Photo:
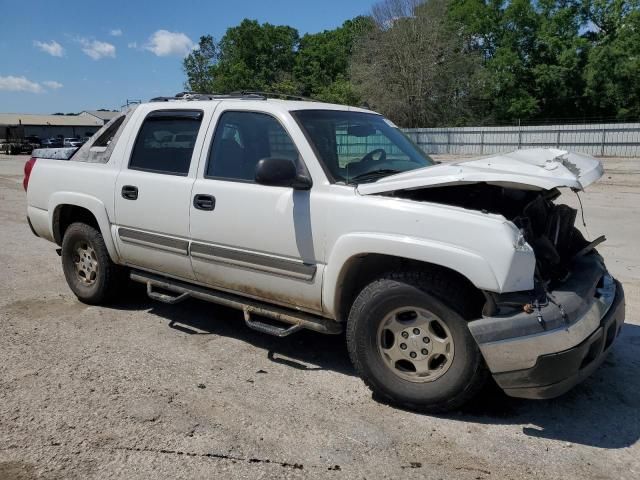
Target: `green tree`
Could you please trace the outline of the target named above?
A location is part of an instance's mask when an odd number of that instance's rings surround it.
[[[431,0],[425,3],[414,0],[385,0],[375,5],[373,14],[377,27],[358,43],[352,60],[351,73],[356,90],[369,105],[404,127],[422,127],[442,125],[457,125],[468,122],[473,116],[473,101],[480,78],[477,74],[481,55],[467,48],[469,41],[460,25],[448,19],[449,0]]]
[[[245,19],[238,26],[229,28],[218,44],[210,35],[200,37],[199,48],[190,53],[183,61],[183,69],[187,77],[185,89],[196,92],[229,92],[241,90],[264,90],[296,95],[311,96],[322,100],[340,103],[356,104],[358,100],[349,78],[349,64],[355,42],[365,32],[374,27],[370,17],[358,17],[333,30],[328,30],[315,34],[306,34],[300,39],[296,30],[287,26],[278,26]]]
[[[593,43],[588,56],[588,61],[584,71],[584,79],[586,83],[586,96],[593,113],[598,115],[624,118],[630,116],[640,116],[640,2],[621,0],[592,0],[585,3],[585,13],[587,21],[596,26],[588,35]]]
[[[459,22],[472,38],[471,48],[482,51],[485,86],[481,96],[491,117],[500,122],[567,116],[581,112],[584,108],[582,72],[587,58],[589,42],[579,34],[584,27],[581,15],[583,7],[579,0],[454,0],[450,12],[451,18]]]
[[[586,62],[590,46],[588,40],[579,33],[583,27],[580,13],[581,7],[579,0],[537,0],[538,24],[537,40],[534,52],[535,56],[531,68],[534,81],[532,93],[537,100],[539,108],[538,115],[547,118],[558,118],[585,114],[587,107],[584,96],[585,83],[582,75]]]
[[[359,38],[374,28],[373,20],[369,17],[361,16],[343,23],[343,25],[333,30],[326,30],[320,33],[304,35],[300,41],[293,71],[293,76],[299,87],[299,93],[306,96],[311,96],[321,100],[339,103],[354,104],[358,102],[358,98],[352,87],[349,77],[349,65],[355,44]]]
[[[297,30],[288,26],[275,26],[268,23],[260,24],[256,21],[245,19],[238,26],[229,28],[217,44],[210,35],[201,37],[198,48],[188,55],[183,61],[183,68],[187,76],[186,87],[190,90],[198,92],[218,92],[223,93],[241,90],[265,90],[279,84],[286,85],[293,69],[299,38]]]
[[[371,15],[348,20],[338,28],[300,37],[295,29],[246,19],[228,30],[218,43],[210,36],[202,36],[198,47],[183,60],[187,89],[199,92],[228,92],[240,90],[264,90],[309,96],[326,101],[356,105],[364,101],[405,126],[455,125],[474,123],[532,121],[584,116],[617,116],[621,118],[640,115],[640,0],[383,0],[374,5]]]
[[[483,66],[486,87],[482,96],[488,110],[499,122],[512,122],[518,119],[528,120],[584,116],[614,116],[623,117],[640,114],[640,8],[637,0],[466,0],[454,0],[451,12],[452,18],[460,22],[473,38],[472,47],[481,51],[485,60]]]
[[[201,37],[197,48],[184,58],[183,63],[183,69],[187,77],[185,87],[187,91],[202,93],[214,92],[213,78],[214,80],[215,65],[218,55],[218,48],[211,34]]]
[[[227,92],[237,90],[261,90],[268,89],[276,83],[284,81],[293,69],[299,38],[297,30],[288,26],[275,26],[268,23],[260,24],[256,21],[244,19],[239,26],[228,29],[218,45],[219,51],[218,60],[214,72],[214,86],[217,91]]]

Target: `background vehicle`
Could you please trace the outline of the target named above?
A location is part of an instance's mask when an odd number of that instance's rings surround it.
[[[62,139],[56,137],[53,137],[46,139],[41,142],[41,146],[44,148],[59,148],[63,147],[63,144]]]
[[[81,146],[84,142],[81,139],[73,137],[71,138],[64,138],[62,147],[77,147]]]
[[[37,148],[41,146],[41,138],[35,135],[30,135],[32,136],[26,136],[25,139],[28,142],[32,144],[34,148]]]
[[[30,154],[34,148],[39,147],[39,139],[36,137],[24,137],[24,126],[7,126],[0,128],[0,153],[3,153],[11,155],[24,154]]]
[[[64,274],[71,289],[81,301],[96,305],[115,298],[127,277],[146,284],[150,298],[172,304],[192,296],[241,309],[250,328],[282,337],[304,328],[332,335],[345,331],[349,353],[357,372],[378,396],[410,408],[438,411],[456,408],[470,400],[491,375],[510,396],[547,399],[567,391],[601,364],[624,322],[624,292],[594,248],[602,240],[586,241],[574,226],[577,211],[555,202],[561,188],[582,189],[602,176],[602,165],[590,156],[551,149],[526,150],[439,166],[410,142],[393,123],[368,110],[311,102],[272,100],[256,94],[233,96],[185,95],[140,105],[115,118],[79,149],[38,150],[25,167],[29,222],[35,234],[60,245]]]

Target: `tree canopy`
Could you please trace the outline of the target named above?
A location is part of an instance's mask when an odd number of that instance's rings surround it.
[[[275,26],[268,23],[260,24],[254,20],[244,20],[236,27],[229,28],[218,43],[209,35],[200,38],[199,47],[184,59],[183,67],[187,75],[186,88],[195,92],[228,92],[244,90],[260,90],[315,97],[322,100],[349,104],[358,102],[359,98],[353,91],[348,74],[348,69],[354,43],[365,31],[373,26],[369,17],[358,17],[333,30],[300,36],[296,29],[288,26]]]
[[[366,104],[406,127],[499,123],[600,117],[627,118],[640,115],[640,0],[383,0],[375,4],[370,15],[355,18],[332,30],[302,35],[292,26],[278,26],[247,19],[228,29],[219,42],[209,35],[200,37],[199,47],[183,60],[187,89],[198,92],[228,92],[242,90],[261,90],[308,96],[325,101],[355,105]]]

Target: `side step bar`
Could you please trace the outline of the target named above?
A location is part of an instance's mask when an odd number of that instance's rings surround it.
[[[130,278],[134,281],[146,284],[148,296],[153,299],[170,304],[176,304],[190,297],[196,298],[243,311],[245,322],[252,329],[275,336],[284,337],[303,329],[307,329],[326,334],[341,334],[343,325],[335,321],[311,314],[273,305],[237,295],[203,287],[141,271],[131,271]],[[280,327],[254,319],[251,315],[259,315],[288,325],[288,327]],[[177,294],[175,296],[155,291],[153,287]]]

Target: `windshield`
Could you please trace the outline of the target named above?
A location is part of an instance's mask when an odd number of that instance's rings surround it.
[[[355,183],[373,182],[382,177],[432,165],[434,161],[423,152],[390,121],[377,114],[332,110],[300,110],[292,113],[304,131],[324,166],[336,182]]]

